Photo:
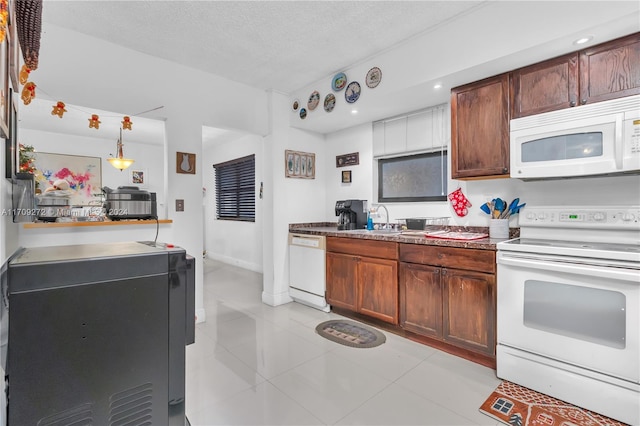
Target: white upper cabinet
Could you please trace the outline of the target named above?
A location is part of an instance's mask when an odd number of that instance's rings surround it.
[[[399,117],[373,122],[373,156],[378,157],[399,154],[425,152],[437,150],[447,145],[448,125],[448,104],[443,104]]]

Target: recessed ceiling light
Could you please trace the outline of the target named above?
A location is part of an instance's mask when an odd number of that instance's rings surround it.
[[[590,36],[586,36],[578,39],[573,42],[574,45],[581,45],[593,40],[594,37],[591,34]]]
[[[351,109],[351,114],[355,115],[356,114],[358,113],[358,110],[354,109],[352,111]]]
[[[433,86],[435,90],[436,89],[440,89],[442,86],[442,84],[441,83],[437,83]]]

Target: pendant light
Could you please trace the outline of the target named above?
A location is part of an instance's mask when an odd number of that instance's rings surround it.
[[[122,146],[123,148],[122,137],[122,128],[120,128],[120,133],[119,138],[117,141],[117,157],[110,157],[106,160],[114,167],[122,171],[130,166],[134,163],[134,159],[129,159],[123,158],[123,151]]]

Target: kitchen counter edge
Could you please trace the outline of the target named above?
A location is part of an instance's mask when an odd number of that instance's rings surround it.
[[[134,225],[147,225],[159,223],[160,224],[169,224],[173,222],[171,219],[164,219],[160,220],[129,220],[107,221],[95,222],[91,221],[77,222],[46,222],[24,223],[22,227],[26,229],[39,228],[48,228],[71,227],[90,227],[111,226]]]
[[[312,224],[299,223],[289,225],[289,232],[293,233],[311,235],[318,235],[343,238],[362,239],[397,242],[401,243],[418,244],[436,246],[478,249],[495,251],[497,242],[507,241],[505,239],[498,239],[486,238],[474,240],[457,240],[420,237],[398,234],[385,235],[385,234],[370,232],[364,232],[361,230],[338,230],[337,225],[328,223],[320,223]],[[447,229],[452,231],[489,233],[488,227],[470,227],[448,226]],[[510,228],[510,239],[519,237],[519,228]]]

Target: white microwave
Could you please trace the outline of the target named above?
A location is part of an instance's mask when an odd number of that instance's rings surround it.
[[[631,173],[640,173],[640,95],[627,97],[510,120],[510,177],[526,180],[564,178]]]

